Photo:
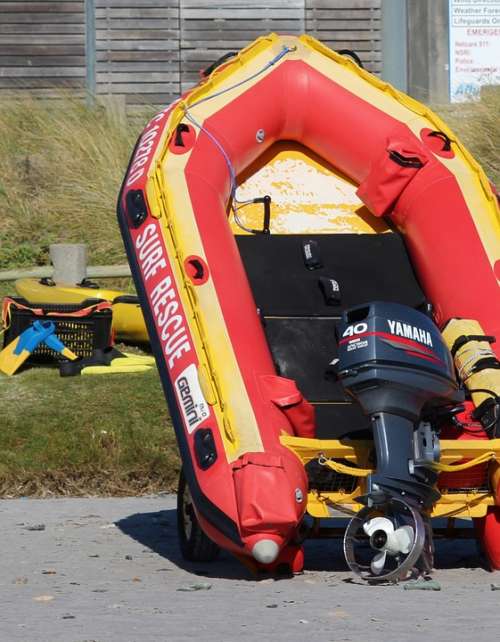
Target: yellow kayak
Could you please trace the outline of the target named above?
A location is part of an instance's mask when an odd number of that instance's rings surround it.
[[[122,291],[94,286],[90,287],[65,284],[55,284],[51,281],[45,279],[39,280],[32,278],[24,278],[16,281],[15,286],[19,295],[31,303],[59,303],[63,304],[78,303],[90,298],[107,300],[112,302],[113,314],[112,326],[117,340],[132,343],[147,343],[149,339],[138,297],[134,295],[127,294]]]

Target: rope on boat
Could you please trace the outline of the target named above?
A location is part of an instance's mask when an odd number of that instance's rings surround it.
[[[318,458],[318,463],[327,467],[339,473],[348,475],[356,477],[366,477],[375,472],[373,469],[368,469],[358,468],[341,463],[336,461],[332,459],[328,459],[324,454],[320,454]]]
[[[489,346],[485,348],[479,347],[474,347],[463,350],[460,355],[460,359],[463,359],[465,355],[470,355],[459,365],[458,372],[460,380],[464,382],[471,376],[476,373],[474,367],[479,360],[483,358],[491,358],[495,355]]]
[[[456,472],[466,470],[487,462],[497,458],[494,451],[489,451],[465,462],[452,464],[446,464],[439,462],[428,463],[428,467],[439,472]],[[339,473],[357,477],[367,477],[376,471],[373,469],[366,469],[353,467],[328,458],[321,453],[318,458],[318,463],[327,467]]]
[[[430,464],[431,468],[439,472],[453,472],[465,470],[487,462],[496,458],[496,453],[491,451],[482,454],[468,461],[462,463],[452,464],[446,464],[439,462],[434,462]]]
[[[253,199],[239,201],[236,195],[237,184],[236,171],[228,154],[219,140],[207,129],[201,124],[189,113],[191,109],[214,98],[218,97],[251,81],[266,71],[282,59],[285,55],[296,50],[296,47],[283,47],[281,51],[272,59],[265,64],[262,68],[246,78],[230,86],[220,90],[210,95],[200,99],[188,106],[184,105],[184,112],[185,118],[201,131],[207,135],[223,156],[229,171],[231,184],[230,194],[231,202],[231,207],[235,221],[240,228],[247,232],[254,233],[254,231],[243,224],[237,213],[238,209],[246,205],[253,203]],[[238,203],[240,207],[235,207],[234,203]]]

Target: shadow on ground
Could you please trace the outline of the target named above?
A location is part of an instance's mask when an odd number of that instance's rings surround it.
[[[169,510],[145,513],[136,513],[116,522],[117,527],[125,534],[187,572],[204,577],[213,577],[238,580],[255,580],[254,576],[240,563],[228,553],[222,551],[217,561],[210,563],[193,563],[182,559],[178,542],[175,508]],[[476,544],[475,540],[452,540],[436,540],[435,569],[466,568],[476,568],[483,567],[484,563]],[[306,540],[305,545],[305,569],[309,571],[336,572],[349,572],[344,559],[341,538],[325,540]]]
[[[216,561],[199,563],[189,562],[182,558],[179,548],[176,521],[176,509],[145,513],[136,513],[116,522],[116,526],[125,534],[187,572],[204,577],[213,577],[240,580],[253,578],[246,568],[226,552],[222,551]]]

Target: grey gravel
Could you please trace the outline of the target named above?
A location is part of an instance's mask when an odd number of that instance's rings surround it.
[[[32,525],[28,525],[24,526],[24,529],[28,531],[34,531],[32,532],[41,531],[45,531],[45,524],[36,524]]]
[[[129,498],[21,499],[0,501],[0,522],[2,526],[2,556],[0,578],[0,641],[7,642],[181,642],[189,640],[208,642],[272,641],[303,642],[305,635],[327,642],[385,642],[389,640],[455,642],[473,630],[475,642],[497,641],[500,604],[491,584],[498,585],[498,575],[483,570],[473,542],[463,541],[437,542],[437,569],[432,577],[442,586],[442,592],[406,591],[399,586],[368,586],[345,569],[340,541],[310,541],[306,543],[306,571],[295,578],[254,580],[240,563],[225,553],[214,564],[185,563],[179,554],[175,522],[175,496]],[[211,584],[211,590],[181,591],[177,588],[201,583]],[[26,530],[19,524],[45,524],[45,533]]]

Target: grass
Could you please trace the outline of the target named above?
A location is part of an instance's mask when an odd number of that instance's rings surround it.
[[[90,110],[82,101],[64,95],[59,101],[27,99],[0,103],[0,204],[3,214],[0,232],[0,268],[48,264],[48,244],[55,242],[86,242],[89,248],[89,262],[96,264],[111,264],[125,261],[123,246],[116,222],[115,208],[117,195],[133,145],[142,126],[115,118],[110,111],[98,106]]]
[[[156,372],[138,375],[62,378],[53,370],[27,370],[10,378],[0,376],[0,496],[63,494],[130,494],[172,489],[180,466],[164,399]],[[0,206],[2,213],[0,232],[0,269],[48,264],[48,244],[55,242],[86,242],[89,248],[89,262],[93,264],[124,263],[126,259],[115,216],[115,201],[133,144],[147,116],[140,122],[125,122],[102,107],[90,108],[66,94],[56,101],[26,99],[0,103]],[[499,133],[500,91],[486,91],[480,103],[440,107],[436,109],[483,166],[490,179],[500,184],[500,168],[495,144]],[[0,297],[13,293],[13,283],[0,283]],[[129,279],[114,283],[127,290],[133,288]]]
[[[436,109],[441,117],[445,121],[482,166],[489,179],[500,189],[500,156],[498,152],[498,140],[500,133],[500,89],[496,87],[488,87],[483,90],[481,100],[477,102],[441,106]]]
[[[174,489],[178,475],[179,463],[173,430],[169,426],[169,418],[156,369],[144,374],[83,376],[70,378],[60,378],[57,369],[28,369],[11,377],[0,375],[0,395],[2,399],[2,413],[0,421],[0,497],[27,495],[134,494]]]

